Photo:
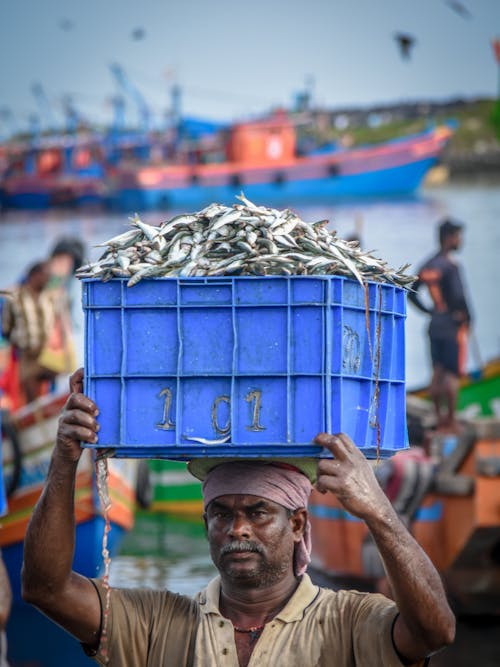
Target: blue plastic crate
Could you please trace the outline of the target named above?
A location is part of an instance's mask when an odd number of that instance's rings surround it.
[[[387,457],[408,446],[405,405],[405,345],[406,291],[395,286],[369,283],[366,291],[358,282],[338,276],[286,277],[230,277],[149,279],[128,288],[125,280],[83,281],[83,305],[85,316],[85,391],[100,407],[99,447],[113,447],[118,457],[145,457],[184,460],[205,456],[320,456],[326,453],[311,441],[320,432],[346,432],[368,457]]]

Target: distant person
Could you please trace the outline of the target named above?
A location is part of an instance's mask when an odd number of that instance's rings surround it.
[[[69,280],[75,273],[79,266],[83,264],[85,259],[85,244],[79,239],[75,237],[61,237],[55,243],[50,253],[51,274],[52,278],[57,277],[64,281]]]
[[[2,335],[11,343],[11,353],[6,367],[0,378],[0,389],[3,393],[2,406],[12,411],[54,388],[57,377],[74,372],[77,366],[73,331],[74,325],[79,326],[82,316],[78,319],[77,309],[72,314],[72,309],[78,298],[73,292],[76,281],[74,277],[75,271],[84,262],[85,246],[79,238],[62,237],[54,245],[47,260],[37,262],[29,267],[15,288],[3,293],[1,323]]]
[[[361,239],[359,235],[355,233],[352,233],[346,237],[345,238],[346,241],[353,244],[357,244],[357,246],[361,246]]]
[[[354,225],[354,231],[345,238],[346,241],[351,242],[357,242],[358,246],[361,247],[362,243],[363,230],[364,224],[364,220],[361,214],[357,214],[355,218]]]
[[[83,311],[81,307],[81,284],[75,279],[75,272],[86,260],[86,246],[79,238],[67,236],[57,239],[50,253],[49,258],[51,277],[48,287],[53,290],[59,309],[65,320],[64,324],[68,345],[73,345],[74,333],[83,331]],[[76,361],[71,363],[70,373],[74,371],[77,365]]]
[[[204,518],[211,556],[220,574],[193,599],[164,590],[113,588],[108,592],[102,581],[86,578],[72,570],[75,534],[74,499],[76,470],[82,451],[81,441],[96,444],[98,438],[97,405],[83,394],[83,372],[82,368],[70,377],[71,394],[60,417],[56,442],[44,490],[34,510],[25,537],[22,576],[22,596],[82,642],[87,654],[108,667],[246,667],[251,664],[266,667],[395,667],[425,665],[429,656],[454,640],[455,624],[440,578],[431,561],[398,518],[366,458],[346,435],[318,434],[316,443],[332,452],[334,458],[320,460],[312,470],[272,461],[239,460],[197,470],[203,481]],[[368,525],[384,562],[395,601],[378,594],[330,590],[315,586],[306,572],[310,560],[311,538],[307,507],[313,481],[320,492],[335,494],[346,510]]]
[[[53,382],[57,373],[41,365],[39,359],[53,328],[55,319],[55,311],[54,302],[47,288],[50,277],[49,265],[45,260],[33,264],[29,267],[23,283],[13,289],[4,303],[2,311],[2,333],[10,343],[19,365],[19,380],[25,402],[30,402],[42,394],[44,382]]]
[[[438,225],[440,250],[425,262],[418,272],[418,278],[414,286],[414,292],[409,291],[409,299],[422,311],[431,315],[429,327],[430,350],[433,369],[430,392],[435,407],[438,429],[456,432],[459,428],[455,414],[460,378],[465,372],[468,333],[471,317],[466,297],[460,268],[452,256],[453,252],[461,249],[463,224],[446,218]],[[425,285],[432,300],[432,307],[427,307],[419,298],[419,290]]]

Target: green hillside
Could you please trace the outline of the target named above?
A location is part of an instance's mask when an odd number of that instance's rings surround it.
[[[326,128],[324,123],[317,123],[302,130],[303,135],[311,135],[320,143],[336,142],[344,145],[355,146],[381,142],[422,131],[432,123],[440,123],[452,120],[459,124],[448,148],[448,153],[481,152],[500,149],[500,128],[496,130],[493,121],[493,113],[496,103],[494,99],[479,99],[468,102],[460,100],[455,104],[449,103],[440,105],[435,103],[427,106],[423,103],[410,104],[385,108],[380,114],[385,122],[380,122],[374,126],[355,115],[357,110],[351,110],[352,118],[345,129],[336,129],[334,122],[334,112],[330,112],[333,121]],[[349,112],[345,112],[345,116],[349,118]],[[368,119],[369,110],[365,114]]]

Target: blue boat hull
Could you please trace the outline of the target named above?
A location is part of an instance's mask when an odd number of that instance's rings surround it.
[[[3,204],[6,208],[28,210],[44,210],[49,208],[51,204],[50,200],[50,196],[48,192],[25,192],[21,193],[17,193],[5,194]]]
[[[8,648],[8,658],[10,667],[88,667],[95,663],[85,655],[78,641],[42,614],[35,608],[25,604],[18,604],[13,607],[11,618],[7,626]],[[40,655],[45,656],[41,660]]]
[[[400,166],[374,171],[332,176],[323,178],[282,181],[278,183],[254,183],[211,185],[196,184],[191,187],[173,188],[124,188],[114,193],[110,202],[111,206],[122,211],[152,210],[162,208],[193,208],[215,201],[228,205],[235,204],[235,196],[243,190],[246,196],[257,203],[278,204],[295,200],[356,199],[362,197],[371,197],[408,194],[414,192],[420,185],[426,173],[436,162],[436,158],[432,157]]]
[[[2,205],[6,208],[24,210],[46,210],[54,206],[64,206],[81,208],[90,207],[100,207],[104,205],[105,201],[104,196],[98,193],[84,193],[76,196],[65,201],[55,201],[54,197],[48,192],[25,192],[19,193],[4,194]]]

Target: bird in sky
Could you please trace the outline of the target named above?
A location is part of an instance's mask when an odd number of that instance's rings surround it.
[[[472,18],[472,15],[467,7],[462,3],[458,0],[446,0],[445,4],[449,6],[452,10],[463,18],[468,19]]]
[[[73,23],[70,19],[66,18],[64,18],[59,21],[59,27],[64,31],[68,31],[72,29],[73,27]]]
[[[133,30],[131,34],[133,40],[138,41],[144,38],[145,36],[145,31],[143,28],[139,27]]]
[[[414,36],[408,33],[397,32],[394,36],[399,48],[401,57],[407,60],[411,57],[411,50],[416,42],[416,40]]]

